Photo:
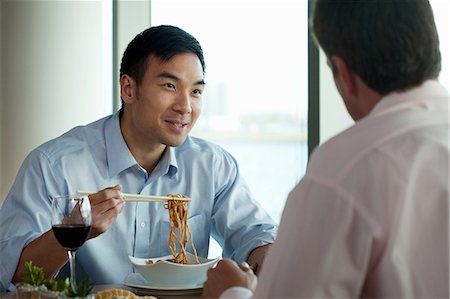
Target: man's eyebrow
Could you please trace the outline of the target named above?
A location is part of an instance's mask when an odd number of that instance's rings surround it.
[[[156,77],[161,78],[166,78],[173,79],[177,81],[180,81],[180,78],[175,75],[171,73],[165,72],[161,73]]]
[[[206,84],[204,80],[203,79],[198,81],[194,84],[197,85],[205,85]]]
[[[171,73],[167,72],[162,72],[156,77],[161,78],[167,78],[172,79],[177,81],[181,81],[181,79],[175,75]],[[196,81],[194,85],[205,85],[205,83],[204,79],[203,79]]]

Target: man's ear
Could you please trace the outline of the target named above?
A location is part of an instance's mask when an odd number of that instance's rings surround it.
[[[347,64],[341,57],[337,56],[331,56],[331,65],[333,73],[335,80],[338,80],[341,88],[347,95],[352,96],[357,92],[355,73],[351,70]]]
[[[120,88],[121,96],[122,100],[126,103],[132,103],[135,96],[136,90],[136,84],[135,80],[128,75],[125,74],[121,76],[120,81]]]

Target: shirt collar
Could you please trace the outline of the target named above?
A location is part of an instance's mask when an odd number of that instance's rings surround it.
[[[114,177],[122,171],[138,163],[136,161],[129,150],[121,133],[119,117],[119,112],[116,112],[107,122],[105,126],[105,134],[106,148],[108,168],[109,176]]]
[[[168,174],[171,178],[172,177],[177,173],[178,169],[178,165],[175,153],[175,148],[168,146],[167,146],[159,162],[154,171],[154,172],[157,176],[159,172],[160,175]]]
[[[429,80],[418,86],[403,92],[392,92],[381,99],[372,110],[369,115],[372,116],[376,116],[414,107],[424,107],[429,109],[438,106],[444,105],[444,108],[448,109],[449,92],[436,80]]]
[[[120,125],[119,112],[116,112],[107,122],[105,126],[105,136],[107,159],[109,176],[112,178],[124,170],[134,166],[139,166],[129,149],[121,133]],[[159,172],[162,174],[167,174],[171,177],[177,173],[178,165],[175,153],[175,149],[171,147],[167,147],[160,161],[156,167],[154,172]]]

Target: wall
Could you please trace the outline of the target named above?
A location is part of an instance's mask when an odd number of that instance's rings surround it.
[[[117,75],[113,78],[116,88],[119,88],[119,76],[118,76],[121,58],[128,44],[136,35],[150,26],[150,1],[118,1],[116,4],[116,41],[115,46],[117,50],[114,59],[117,66]],[[118,89],[115,98],[117,107],[120,108],[121,104],[119,92]]]
[[[0,131],[0,205],[8,191],[25,156],[36,146],[59,135],[75,125],[85,124],[111,113],[112,109],[111,75],[105,80],[105,75],[111,68],[111,61],[107,61],[104,57],[111,57],[111,36],[107,36],[113,26],[109,23],[105,25],[112,13],[105,4],[108,1],[6,1],[0,1],[2,26],[1,47],[1,73],[3,85],[0,100],[0,119],[2,123]]]

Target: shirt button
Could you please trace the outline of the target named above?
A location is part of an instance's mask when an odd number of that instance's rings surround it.
[[[142,227],[140,228],[145,228],[145,224],[146,226],[145,222],[141,222],[140,226]]]

